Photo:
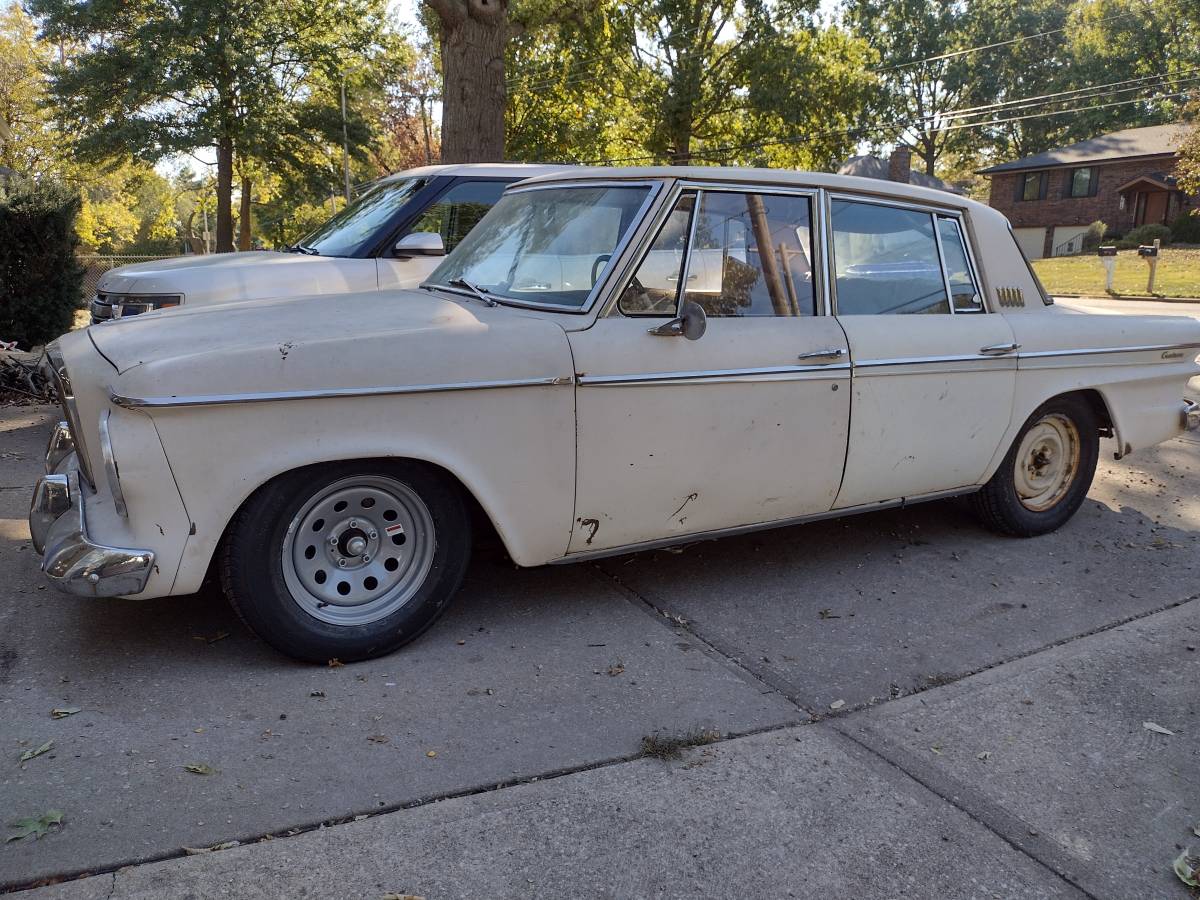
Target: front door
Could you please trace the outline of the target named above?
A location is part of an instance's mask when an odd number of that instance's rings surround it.
[[[958,489],[979,483],[1008,428],[1015,389],[1016,349],[1011,328],[1000,314],[987,312],[969,259],[962,222],[954,214],[834,197],[830,207],[837,316],[848,337],[854,367],[851,428],[845,474],[835,509]]]
[[[813,197],[807,193],[754,194],[729,189],[683,193],[613,309],[587,330],[569,334],[577,373],[577,495],[570,553],[589,552],[829,511],[836,495],[844,464],[850,403],[848,346],[838,322],[822,313],[813,248]],[[707,312],[707,330],[698,340],[649,333],[672,317],[681,299],[699,304]]]

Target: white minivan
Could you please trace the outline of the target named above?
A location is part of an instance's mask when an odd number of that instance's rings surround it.
[[[170,258],[119,267],[102,275],[90,307],[92,323],[180,305],[196,306],[244,300],[415,287],[434,269],[443,255],[453,249],[513,182],[566,168],[561,166],[510,164],[431,165],[394,174],[375,183],[349,206],[286,251],[258,251]]]

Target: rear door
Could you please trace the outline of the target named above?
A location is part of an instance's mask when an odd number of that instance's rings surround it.
[[[851,425],[845,473],[835,509],[947,491],[979,483],[1010,423],[1015,386],[1017,349],[1010,326],[1001,315],[987,311],[959,213],[836,195],[830,199],[830,229],[834,293],[838,319],[848,336],[853,365]]]

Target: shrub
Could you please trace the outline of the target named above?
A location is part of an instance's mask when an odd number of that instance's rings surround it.
[[[1108,228],[1104,222],[1097,220],[1089,226],[1083,237],[1082,246],[1083,250],[1094,250],[1100,245],[1104,238]]]
[[[1152,244],[1155,239],[1159,239],[1162,245],[1168,245],[1171,240],[1171,229],[1164,225],[1158,224],[1147,224],[1132,229],[1125,235],[1124,242],[1134,247],[1141,245]]]
[[[82,300],[82,269],[74,256],[78,241],[74,226],[80,207],[79,195],[58,183],[13,178],[0,191],[0,340],[16,341],[24,348],[46,343],[69,330]]]
[[[1192,212],[1185,212],[1175,219],[1171,226],[1171,238],[1174,243],[1200,244],[1200,210]]]

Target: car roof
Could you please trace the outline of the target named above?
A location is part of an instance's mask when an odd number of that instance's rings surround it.
[[[429,165],[400,171],[377,179],[373,184],[381,184],[416,177],[450,176],[493,177],[521,179],[548,174],[569,171],[577,167],[565,165],[548,164],[494,163],[465,163]]]
[[[832,191],[844,191],[881,197],[962,208],[989,208],[970,199],[937,189],[880,179],[804,171],[743,167],[677,166],[655,166],[651,167],[570,167],[551,173],[531,177],[521,182],[520,186],[584,180],[639,180],[684,179],[689,181],[756,184],[822,188]]]

